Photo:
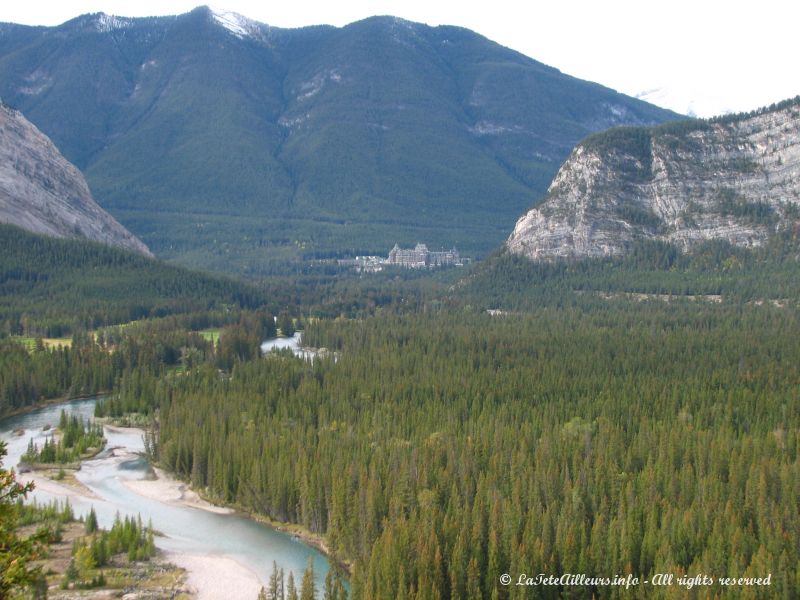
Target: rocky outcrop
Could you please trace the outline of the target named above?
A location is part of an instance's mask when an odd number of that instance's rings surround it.
[[[700,241],[718,239],[738,246],[753,247],[761,245],[775,231],[795,225],[800,213],[800,98],[754,113],[702,121],[684,121],[651,128],[620,128],[591,136],[575,148],[549,187],[545,200],[520,218],[506,244],[509,251],[537,260],[610,256],[624,254],[636,240],[659,240],[675,244],[685,251]]]
[[[50,140],[17,111],[5,105],[0,105],[0,222],[13,224],[32,232],[59,237],[84,238],[135,251],[151,257],[149,249],[95,202],[80,171],[64,158]]]

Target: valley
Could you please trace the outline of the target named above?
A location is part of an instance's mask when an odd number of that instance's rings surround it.
[[[89,597],[296,600],[740,599],[795,598],[800,588],[800,199],[800,100],[793,98],[747,113],[692,120],[568,75],[464,29],[376,16],[340,27],[277,28],[225,11],[202,7],[171,17],[127,18],[88,13],[51,28],[0,23],[0,196],[0,598]]]
[[[305,343],[334,352],[309,361],[286,353],[241,355],[222,371],[224,348],[234,349],[251,326],[221,327],[219,351],[198,356],[181,371],[144,364],[123,372],[99,415],[124,417],[132,412],[157,417],[158,427],[147,440],[161,467],[212,500],[276,520],[296,523],[323,538],[332,557],[352,564],[350,589],[354,598],[394,598],[398,587],[486,597],[503,589],[499,575],[533,564],[545,572],[582,569],[596,573],[728,573],[720,557],[736,560],[742,577],[772,576],[770,592],[793,589],[791,554],[795,520],[797,415],[794,387],[797,305],[743,304],[728,296],[717,302],[591,296],[539,298],[538,307],[494,316],[465,307],[433,310],[430,303],[392,315],[380,311],[366,318],[313,321],[305,325]],[[427,571],[438,555],[452,557],[439,571]],[[629,533],[630,522],[640,524],[645,543]],[[748,537],[732,546],[733,531],[749,531]],[[182,337],[163,329],[153,341]],[[398,553],[402,553],[404,569],[394,572]],[[91,481],[93,466],[78,478]],[[604,588],[589,587],[586,597]],[[766,485],[756,494],[759,477]],[[717,586],[708,591],[731,593]]]

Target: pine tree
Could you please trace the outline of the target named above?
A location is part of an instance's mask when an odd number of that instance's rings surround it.
[[[341,578],[337,575],[334,587],[334,593],[333,598],[336,600],[347,600],[348,596],[347,591]]]
[[[286,591],[286,600],[299,600],[297,592],[294,581],[293,572],[290,571],[288,577]]]
[[[314,572],[313,562],[313,558],[309,557],[308,564],[304,572],[301,584],[300,600],[316,600],[316,592]]]
[[[476,559],[472,558],[468,564],[467,573],[467,577],[466,596],[468,600],[480,600],[482,597],[480,586],[480,576]]]
[[[328,571],[326,575],[324,583],[324,587],[323,600],[336,600],[335,591],[335,585],[334,580],[333,567],[331,566]]]
[[[63,577],[63,582],[68,585],[70,583],[77,581],[80,576],[78,569],[75,563],[75,559],[71,558]]]
[[[283,335],[288,337],[292,337],[295,332],[295,328],[291,316],[286,312],[282,312],[279,316],[277,325]]]
[[[92,505],[88,514],[85,522],[85,532],[88,534],[92,534],[98,530],[98,522],[96,513]]]
[[[279,578],[278,568],[276,563],[273,559],[272,570],[269,578],[267,592],[269,600],[278,600],[279,596],[279,583],[278,576]]]

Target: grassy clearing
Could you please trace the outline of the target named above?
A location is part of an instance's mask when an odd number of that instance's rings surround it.
[[[72,339],[67,337],[62,338],[41,338],[46,349],[61,347],[71,347]],[[26,336],[10,336],[14,341],[23,345],[31,352],[35,351],[37,338]]]
[[[203,338],[215,344],[216,344],[220,336],[220,328],[208,328],[210,329],[205,329],[198,332]]]
[[[57,338],[41,338],[45,348],[50,349],[61,347],[71,348],[72,344],[72,337],[59,337]],[[32,336],[25,336],[15,335],[9,337],[14,341],[23,345],[31,352],[35,351],[37,338]],[[121,330],[141,322],[139,321],[130,321],[130,322],[119,324],[112,327]],[[92,331],[88,333],[96,340],[97,332]],[[218,338],[218,330],[208,330],[211,331],[217,331]]]

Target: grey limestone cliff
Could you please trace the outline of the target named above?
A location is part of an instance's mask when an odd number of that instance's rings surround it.
[[[800,214],[800,103],[797,99],[749,115],[673,123],[651,128],[620,128],[591,136],[575,148],[554,179],[543,202],[520,217],[506,245],[511,252],[537,260],[623,255],[636,240],[659,240],[675,244],[684,251],[703,240],[722,239],[738,246],[753,247],[763,244],[769,235],[785,227],[793,227]]]
[[[149,249],[95,202],[81,172],[64,158],[50,140],[18,112],[4,104],[0,104],[0,222],[9,223],[33,232],[59,237],[85,238],[134,251],[151,257]]]

